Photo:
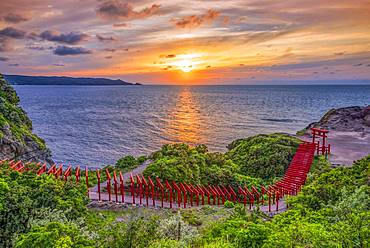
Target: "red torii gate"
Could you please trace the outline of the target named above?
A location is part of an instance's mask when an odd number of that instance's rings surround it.
[[[316,151],[317,155],[319,155],[321,151],[321,154],[324,155],[330,154],[330,144],[326,145],[326,139],[328,136],[329,130],[320,129],[316,128],[311,128],[312,138],[312,144],[313,142],[316,146]],[[321,147],[320,145],[320,141],[317,141],[316,143],[316,138],[322,139]]]
[[[207,202],[210,205],[221,205],[227,200],[234,202],[239,202],[245,205],[249,204],[249,208],[252,209],[255,203],[260,204],[268,204],[268,211],[270,212],[272,208],[271,204],[275,204],[277,212],[279,209],[279,200],[286,195],[296,195],[304,184],[306,180],[307,174],[311,166],[316,148],[316,143],[303,142],[299,146],[283,178],[272,185],[256,185],[248,187],[238,186],[235,188],[230,185],[199,185],[183,182],[171,182],[157,178],[153,181],[148,175],[147,179],[141,175],[130,175],[126,189],[122,172],[105,170],[106,178],[106,184],[107,193],[104,193],[107,198],[101,196],[101,178],[100,171],[96,170],[98,184],[97,185],[97,194],[89,194],[89,178],[88,168],[85,166],[85,172],[87,192],[91,199],[113,201],[112,196],[112,178],[114,182],[113,188],[115,196],[114,201],[119,204],[118,193],[122,194],[120,203],[125,203],[125,193],[131,193],[132,199],[131,204],[137,202],[142,206],[144,197],[146,198],[146,206],[149,206],[149,197],[152,198],[152,207],[159,203],[163,207],[173,208],[175,203],[179,209],[183,202],[183,207],[186,208],[188,203],[193,207],[195,202],[196,206],[203,205]],[[48,169],[45,164],[38,163],[34,172],[40,176],[43,174],[50,174],[67,182],[73,182],[72,178],[74,175],[76,184],[80,181],[80,174],[81,170],[79,166],[74,171],[70,165],[63,174],[63,165],[53,165]],[[29,170],[28,163],[25,164],[21,161],[14,161],[0,160],[0,166],[7,161],[9,168],[21,172]],[[313,141],[318,137],[325,139],[329,131],[313,129],[314,136]],[[327,148],[323,140],[324,153],[330,152],[330,144]],[[113,172],[113,177],[109,174]],[[323,151],[322,147],[320,147],[321,152]]]

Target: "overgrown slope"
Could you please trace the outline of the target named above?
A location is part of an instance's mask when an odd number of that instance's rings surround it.
[[[370,247],[370,156],[356,162],[352,168],[345,167],[330,169],[328,162],[321,158],[313,168],[308,182],[298,196],[289,200],[290,206],[289,210],[281,214],[275,216],[271,219],[258,212],[249,215],[239,207],[235,208],[233,215],[226,220],[212,226],[204,232],[197,244],[200,246],[217,247],[324,247]]]
[[[19,99],[15,91],[5,80],[0,73],[0,145],[1,143],[0,152],[0,159],[6,158],[13,159],[15,158],[20,159],[22,158],[26,160],[42,160],[51,162],[51,154],[49,149],[47,149],[44,141],[36,135],[32,133],[32,123],[24,111],[19,105]]]
[[[178,212],[135,207],[119,211],[85,210],[86,202],[83,183],[78,187],[63,181],[57,181],[46,175],[39,177],[32,173],[22,175],[18,173],[0,169],[0,229],[0,234],[4,232],[3,241],[14,242],[17,247],[171,247],[234,247],[283,247],[370,247],[370,188],[369,184],[370,172],[370,155],[368,157],[356,162],[352,168],[332,168],[324,158],[317,159],[309,175],[307,183],[297,197],[290,198],[289,211],[270,217],[256,210],[252,214],[245,210],[242,204],[236,206],[232,209],[208,206],[194,209],[183,209]]]
[[[287,168],[298,146],[301,141],[299,139],[283,134],[272,134],[268,135],[261,134],[244,139],[239,139],[232,142],[228,147],[229,151],[224,155],[239,166],[240,172],[242,174],[265,179],[282,176]]]
[[[229,151],[225,153],[212,153],[208,152],[207,147],[203,145],[195,147],[191,147],[185,144],[173,144],[163,146],[161,150],[153,153],[151,157],[154,161],[144,170],[144,175],[177,181],[181,181],[199,184],[214,184],[243,185],[260,184],[263,180],[267,182],[283,175],[284,171],[288,166],[300,141],[296,138],[281,134],[272,134],[268,135],[259,135],[244,139],[237,140],[228,145]]]

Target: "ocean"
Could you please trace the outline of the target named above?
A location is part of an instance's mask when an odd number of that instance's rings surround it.
[[[317,120],[331,108],[370,104],[370,85],[354,86],[266,86],[103,86],[19,86],[14,86],[21,99],[21,105],[32,119],[34,132],[44,139],[51,150],[55,161],[67,164],[89,166],[99,166],[113,163],[122,156],[131,154],[136,156],[149,154],[167,143],[182,142],[192,145],[204,144],[212,151],[226,151],[226,146],[235,139],[248,137],[261,133],[270,133],[279,132],[294,133]]]

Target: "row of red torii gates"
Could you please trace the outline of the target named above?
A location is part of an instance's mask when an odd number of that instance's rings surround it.
[[[125,181],[124,175],[120,172],[104,170],[106,181],[102,183],[102,170],[96,169],[97,186],[90,188],[89,182],[89,171],[87,166],[83,169],[78,165],[74,170],[70,164],[64,172],[62,164],[58,166],[55,164],[48,168],[46,164],[38,163],[33,171],[39,175],[46,174],[53,175],[58,179],[62,179],[66,181],[71,181],[80,182],[84,170],[84,177],[87,188],[87,193],[90,199],[96,201],[106,201],[118,203],[128,203],[154,207],[157,206],[168,208],[184,208],[202,205],[219,205],[224,204],[226,200],[231,202],[243,204],[251,209],[257,204],[266,206],[261,206],[266,212],[279,211],[279,206],[284,205],[283,196],[295,195],[300,191],[305,182],[314,158],[315,153],[325,155],[330,154],[330,145],[326,146],[325,141],[327,134],[327,130],[312,129],[313,139],[311,143],[305,142],[300,144],[283,178],[272,185],[266,186],[262,185],[249,187],[245,186],[233,187],[229,185],[195,185],[184,182],[171,182],[157,178],[153,179],[149,176],[137,175],[130,174],[128,180]],[[21,161],[9,160],[1,160],[0,165],[6,164],[12,169],[19,172],[29,171],[30,162],[24,163]],[[314,141],[317,136],[323,138],[322,146]]]

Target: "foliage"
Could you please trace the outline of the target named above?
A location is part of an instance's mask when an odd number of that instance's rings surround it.
[[[94,242],[82,233],[76,225],[72,224],[67,225],[57,222],[50,222],[44,226],[36,227],[32,228],[27,234],[22,235],[16,244],[16,247],[23,248],[33,247],[37,248],[52,247],[61,247],[65,248],[70,247],[77,248],[90,247],[94,247]]]
[[[241,174],[253,177],[263,178],[269,180],[269,179],[283,175],[295,153],[296,149],[301,141],[299,139],[283,134],[273,134],[267,135],[261,134],[249,138],[236,140],[231,143],[228,147],[229,151],[224,155],[239,166]]]
[[[218,184],[231,185],[237,185],[240,181],[244,180],[243,175],[238,174],[238,167],[231,160],[226,158],[222,153],[209,153],[204,145],[193,147],[191,147],[185,144],[170,144],[162,146],[162,149],[152,154],[150,158],[154,161],[144,170],[144,176],[158,177],[163,179],[172,180],[176,182],[185,182],[195,184],[214,185]],[[249,180],[257,183],[258,179],[248,178]]]
[[[14,244],[18,247],[163,247],[368,247],[370,238],[370,188],[369,184],[370,168],[370,156],[356,162],[352,168],[331,168],[327,161],[322,158],[316,158],[306,184],[298,196],[289,198],[290,209],[271,218],[257,210],[250,213],[242,204],[224,203],[234,208],[204,207],[177,211],[134,208],[123,211],[86,211],[86,201],[84,184],[77,186],[45,175],[39,177],[30,172],[22,174],[2,168],[0,172],[0,224],[1,246],[8,247]]]
[[[258,213],[246,214],[236,208],[233,214],[226,221],[215,224],[205,231],[199,242],[212,244],[222,242],[232,247],[368,247],[370,239],[370,188],[369,184],[370,172],[370,156],[358,161],[350,168],[339,167],[341,168],[330,169],[328,163],[321,158],[317,159],[312,169],[308,183],[297,197],[289,198],[290,209],[284,213],[276,215],[270,222],[263,216],[258,216]]]
[[[185,246],[188,245],[198,237],[198,232],[196,228],[191,226],[187,224],[182,220],[180,215],[175,215],[171,217],[166,219],[161,220],[161,221],[158,228],[158,233],[161,238],[166,239],[178,240],[181,244]]]
[[[10,128],[11,132],[16,139],[24,144],[27,139],[31,139],[36,142],[40,149],[44,150],[46,147],[44,140],[32,133],[32,122],[27,116],[23,109],[19,105],[19,99],[15,91],[5,80],[0,73],[0,139],[4,136],[3,132],[5,128]]]
[[[195,184],[211,184],[232,185],[235,187],[238,185],[259,185],[264,182],[271,182],[276,177],[282,176],[285,170],[288,166],[300,141],[298,139],[282,134],[273,134],[269,135],[259,135],[245,139],[236,140],[228,146],[229,150],[226,154],[208,152],[206,145],[201,145],[194,147],[184,144],[168,144],[163,146],[161,150],[154,152],[150,157],[153,161],[144,172],[145,176],[157,177],[178,182],[185,182]]]
[[[120,158],[116,163],[116,169],[117,169],[123,172],[127,172],[132,170],[136,168],[138,166],[143,163],[147,160],[147,157],[145,156],[141,156],[137,158],[131,155],[130,155]]]
[[[45,218],[42,214],[47,208],[59,210],[63,211],[63,216],[68,219],[73,220],[84,215],[86,211],[87,198],[85,193],[86,189],[83,184],[76,186],[72,183],[67,183],[61,180],[56,180],[51,176],[46,175],[38,176],[33,171],[21,173],[8,169],[6,165],[0,168],[0,246],[8,247],[12,245],[16,236],[29,231],[32,223],[39,218]]]
[[[225,207],[228,208],[233,208],[234,207],[234,203],[227,200],[226,200],[224,204]]]
[[[197,213],[191,210],[187,210],[189,211],[185,211],[181,212],[181,214],[182,220],[183,220],[187,223],[193,226],[198,226],[202,225],[203,221],[202,221]]]
[[[190,247],[197,246],[196,242],[199,237],[201,230],[207,226],[210,226],[224,218],[230,215],[224,208],[206,206],[196,209],[182,209],[177,212],[164,209],[159,210],[144,208],[129,208],[122,212],[118,211],[104,211],[98,210],[90,211],[86,219],[89,230],[96,232],[96,246],[100,247]]]

